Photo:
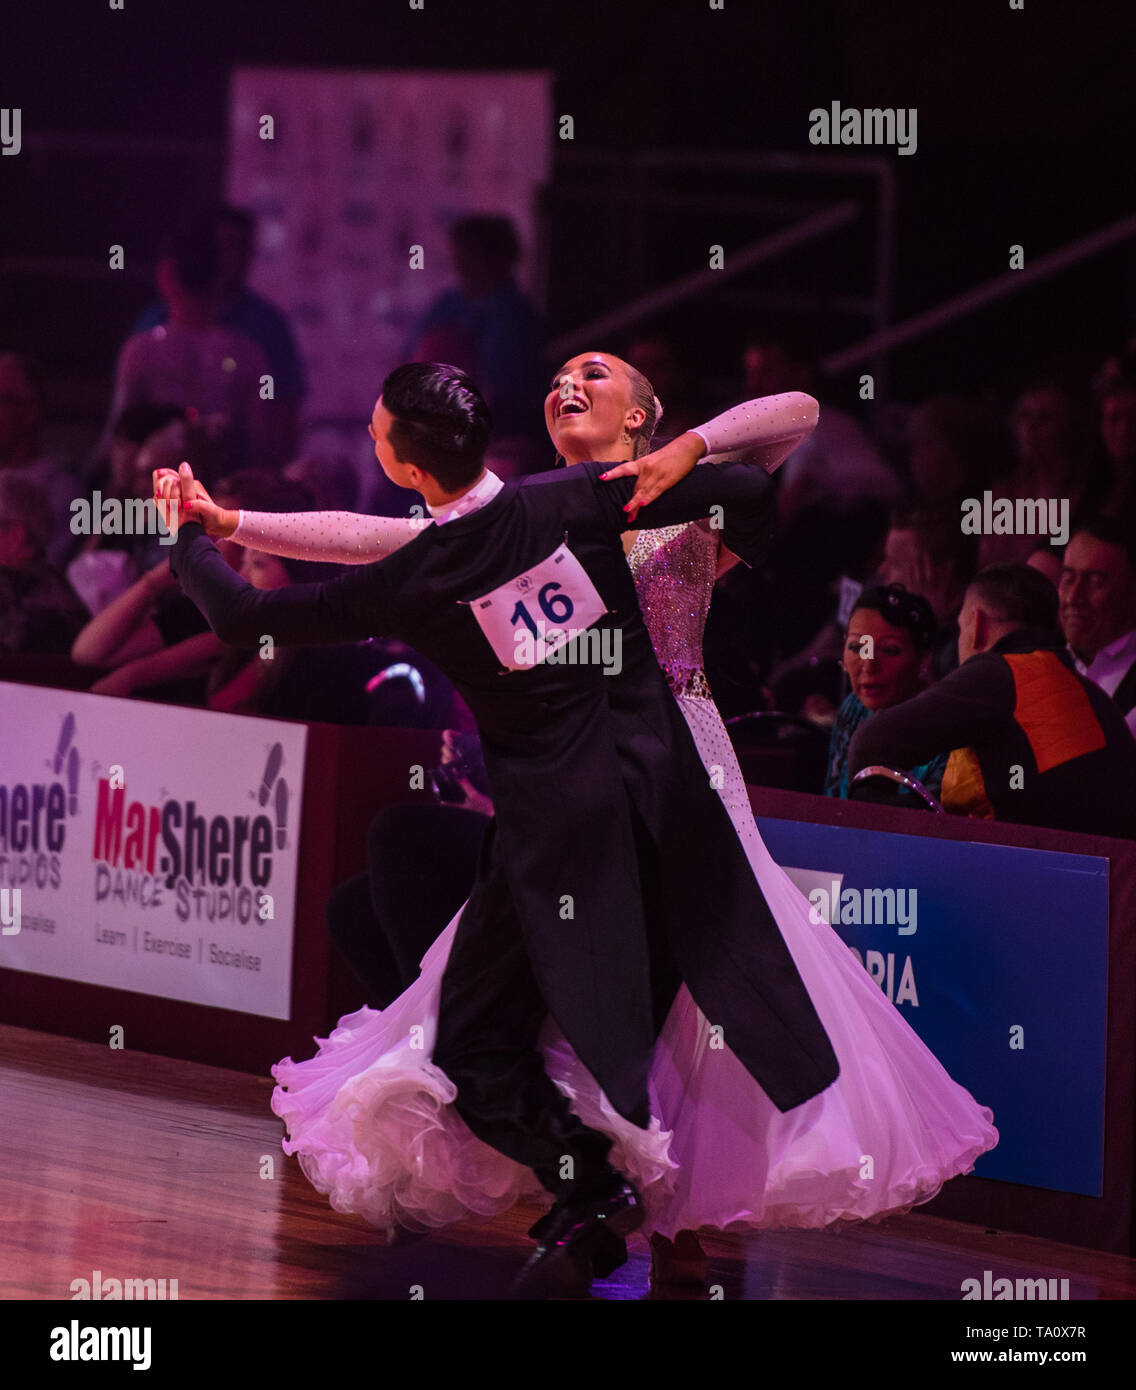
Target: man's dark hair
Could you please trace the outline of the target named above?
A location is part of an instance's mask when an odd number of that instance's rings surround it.
[[[446,492],[453,492],[471,483],[480,472],[492,429],[491,413],[471,377],[455,366],[437,363],[409,363],[393,370],[382,383],[381,403],[393,418],[390,435],[397,452],[430,475]]]
[[[1120,549],[1125,555],[1130,571],[1136,574],[1136,538],[1129,523],[1122,522],[1119,518],[1107,515],[1096,515],[1085,518],[1074,527],[1070,540],[1082,533],[1088,534],[1095,539]]]
[[[457,220],[450,228],[450,237],[455,244],[488,264],[503,268],[512,268],[520,256],[520,244],[513,222],[507,217],[492,215],[470,215]]]
[[[1056,637],[1058,618],[1058,596],[1055,587],[1045,575],[1033,567],[1023,564],[1002,563],[988,566],[977,574],[968,589],[999,622],[1013,622],[1018,627],[1036,629]]]
[[[159,258],[172,260],[178,283],[190,293],[207,294],[216,288],[220,272],[215,224],[208,214],[198,213],[172,233],[163,238],[159,250]]]

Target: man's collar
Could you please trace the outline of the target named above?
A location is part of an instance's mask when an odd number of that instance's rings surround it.
[[[1084,661],[1069,644],[1067,648],[1082,674],[1102,658],[1107,662],[1125,656],[1129,650],[1136,652],[1136,627],[1119,636],[1097,650],[1089,661]]]
[[[441,525],[477,510],[493,499],[503,486],[502,480],[490,470],[486,469],[483,475],[475,485],[455,501],[445,503],[438,507],[428,505],[428,511],[437,523]]]

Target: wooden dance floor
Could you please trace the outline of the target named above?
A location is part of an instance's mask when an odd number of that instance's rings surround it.
[[[0,1029],[0,1108],[3,1112],[4,1160],[0,1173],[0,1299],[70,1299],[75,1279],[177,1278],[180,1300],[408,1298],[416,1285],[427,1299],[503,1298],[511,1279],[533,1247],[525,1233],[539,1209],[520,1206],[494,1222],[451,1227],[418,1244],[386,1249],[383,1234],[331,1210],[280,1148],[283,1126],[269,1109],[270,1079],[6,1027]],[[842,1232],[778,1232],[704,1237],[719,1298],[754,1300],[959,1300],[962,1281],[993,1267],[1002,1276],[1068,1277],[1071,1299],[1129,1299],[1136,1295],[1136,1260],[914,1214]],[[594,1287],[594,1297],[611,1301],[648,1298],[648,1248],[636,1237],[627,1266]]]

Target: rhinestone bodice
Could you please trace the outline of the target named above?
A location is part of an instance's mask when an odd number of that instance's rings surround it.
[[[638,598],[659,664],[675,694],[710,696],[702,666],[702,639],[717,568],[718,536],[694,522],[640,531],[627,558],[635,581]]]

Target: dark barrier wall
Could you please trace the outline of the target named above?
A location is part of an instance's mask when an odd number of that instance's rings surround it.
[[[1136,977],[1136,843],[890,808],[751,786],[749,798],[757,816],[936,839],[1000,845],[1103,858],[1109,860],[1107,1027],[1103,1191],[1099,1198],[971,1176],[949,1183],[939,1196],[919,1210],[937,1215],[1130,1255],[1136,1252],[1136,1141],[1136,1050],[1133,1000]],[[1003,931],[1020,936],[1023,950],[1029,950],[1030,922],[1005,920]],[[1057,1133],[1064,1122],[1061,1095],[1050,1097],[1048,1119]],[[1079,922],[1068,922],[1071,947],[1076,945]]]

